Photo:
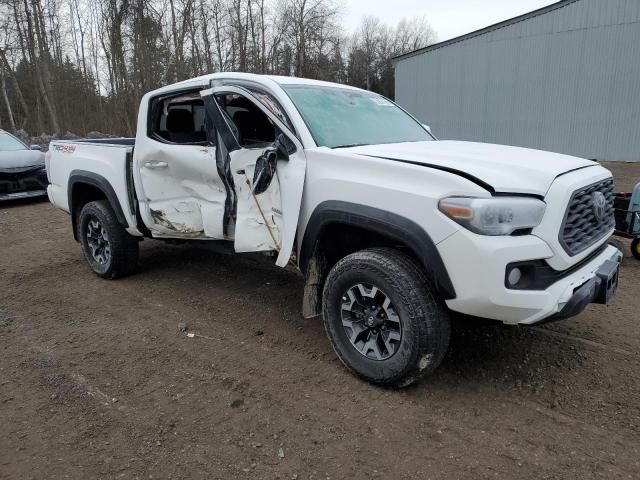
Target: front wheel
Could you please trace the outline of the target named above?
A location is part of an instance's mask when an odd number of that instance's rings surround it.
[[[85,257],[91,268],[98,276],[108,279],[113,279],[130,274],[137,267],[139,249],[137,239],[127,233],[120,224],[107,201],[94,201],[86,204],[81,210],[77,224],[78,232],[78,237],[82,245]]]
[[[409,385],[421,377],[433,372],[441,362],[448,348],[450,329],[448,314],[420,266],[408,255],[390,248],[376,248],[353,253],[340,260],[328,274],[323,293],[323,315],[326,332],[339,358],[346,367],[357,375],[375,384],[397,388]]]

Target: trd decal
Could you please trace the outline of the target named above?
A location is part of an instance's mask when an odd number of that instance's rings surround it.
[[[52,147],[54,151],[63,153],[72,154],[74,153],[76,149],[76,145],[70,144],[65,144],[63,145],[53,145],[53,147]]]

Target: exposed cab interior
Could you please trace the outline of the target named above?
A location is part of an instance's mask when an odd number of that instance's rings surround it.
[[[223,94],[215,96],[228,120],[241,146],[248,148],[256,148],[271,144],[275,141],[276,135],[276,128],[266,114],[259,108],[245,97],[234,94]]]
[[[198,91],[176,96],[157,99],[153,101],[151,109],[151,137],[164,142],[189,145],[203,145],[207,143],[207,138],[204,103]]]
[[[150,136],[155,139],[167,143],[190,145],[206,145],[208,140],[207,135],[206,117],[204,103],[198,90],[173,96],[154,99],[151,106],[150,129]],[[276,128],[267,115],[248,99],[240,95],[234,94],[221,94],[216,96],[216,100],[219,104],[240,145],[246,148],[259,148],[273,143],[276,138]]]

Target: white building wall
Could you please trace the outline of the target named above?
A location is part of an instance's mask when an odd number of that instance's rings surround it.
[[[556,9],[452,44],[399,59],[396,64],[396,101],[430,126],[439,138],[469,140],[537,148],[602,160],[640,161],[640,0],[576,0],[561,2]]]

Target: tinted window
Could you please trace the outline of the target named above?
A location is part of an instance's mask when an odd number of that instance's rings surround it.
[[[0,151],[9,151],[24,150],[28,148],[21,142],[10,134],[4,132],[0,132]]]
[[[332,148],[346,146],[425,141],[433,140],[426,130],[415,120],[394,104],[380,95],[368,92],[343,88],[301,85],[284,85],[283,87],[294,103],[307,124],[310,131],[318,145]]]

